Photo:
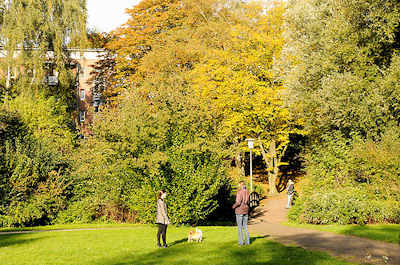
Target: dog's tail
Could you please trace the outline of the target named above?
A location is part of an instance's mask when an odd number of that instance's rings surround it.
[[[202,235],[202,230],[201,230],[196,227],[196,232],[200,233],[201,237]]]

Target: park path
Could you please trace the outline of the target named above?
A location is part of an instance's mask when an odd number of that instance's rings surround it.
[[[267,236],[278,242],[288,245],[294,244],[309,250],[314,250],[327,252],[331,255],[349,261],[364,264],[381,264],[400,265],[400,245],[393,244],[354,236],[342,235],[332,233],[282,225],[282,223],[287,221],[287,214],[288,210],[285,208],[287,201],[286,196],[282,196],[264,200],[261,206],[259,206],[253,214],[249,226],[250,231],[258,234]]]

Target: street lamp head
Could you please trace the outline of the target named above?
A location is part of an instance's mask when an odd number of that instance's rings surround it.
[[[250,138],[245,140],[247,141],[248,144],[248,147],[249,149],[253,149],[254,147],[254,142],[255,140]]]

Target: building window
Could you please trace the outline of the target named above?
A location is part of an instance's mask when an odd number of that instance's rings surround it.
[[[85,100],[85,90],[84,89],[80,89],[80,98],[82,101]]]
[[[84,122],[85,120],[85,111],[80,111],[80,117],[79,118],[80,122]]]
[[[84,77],[85,72],[85,68],[84,67],[80,67],[80,76],[83,77]]]

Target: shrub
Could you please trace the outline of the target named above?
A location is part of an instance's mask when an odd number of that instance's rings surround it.
[[[59,213],[55,222],[60,224],[67,223],[91,223],[95,221],[97,216],[100,211],[100,203],[96,198],[92,197],[87,197],[83,199],[72,203],[71,203],[67,209]]]
[[[43,225],[51,223],[55,218],[58,212],[65,207],[65,203],[66,199],[69,195],[69,187],[70,181],[66,172],[67,163],[56,153],[49,151],[47,147],[30,135],[22,137],[18,137],[12,141],[6,141],[5,156],[7,161],[4,175],[6,182],[3,189],[4,193],[1,203],[5,217],[5,225],[10,226],[20,226]]]
[[[226,186],[227,180],[225,176],[225,166],[216,155],[209,152],[197,152],[191,151],[170,153],[167,166],[163,168],[163,175],[166,181],[162,184],[152,185],[150,183],[157,183],[157,181],[150,179],[131,194],[129,203],[130,207],[137,215],[137,222],[143,222],[150,223],[155,221],[156,211],[156,201],[157,191],[162,188],[166,189],[168,195],[166,200],[168,207],[169,215],[172,223],[178,224],[187,223],[197,223],[205,219],[218,208],[220,202],[218,196],[221,190]]]

